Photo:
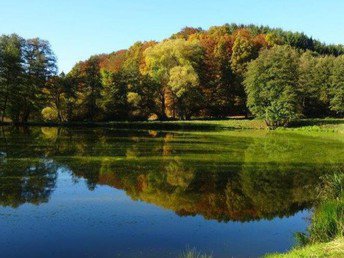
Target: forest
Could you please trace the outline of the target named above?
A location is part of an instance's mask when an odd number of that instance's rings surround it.
[[[84,61],[78,62],[70,72],[58,74],[57,59],[48,41],[37,38],[33,39],[25,39],[16,34],[0,36],[0,122],[26,123],[30,121],[40,121],[60,123],[72,122],[170,120],[209,119],[221,119],[231,116],[241,116],[263,119],[269,127],[286,126],[295,119],[305,118],[344,117],[344,46],[324,44],[302,33],[292,32],[262,26],[226,24],[205,29],[186,27],[179,32],[160,42],[153,41],[137,42],[128,49],[118,51],[108,54],[95,55]]]

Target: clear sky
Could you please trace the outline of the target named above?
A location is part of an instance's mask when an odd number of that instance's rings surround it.
[[[259,25],[268,25],[272,27],[280,27],[287,30],[304,32],[313,37],[327,43],[344,43],[344,0],[200,0],[45,0],[0,0],[0,34],[16,33],[26,38],[37,37],[49,40],[57,57],[60,71],[68,72],[77,61],[86,59],[91,55],[101,53],[107,53],[117,50],[127,48],[136,41],[151,40],[160,40],[169,36],[186,26],[202,27],[206,29],[210,26],[228,23],[253,23]]]

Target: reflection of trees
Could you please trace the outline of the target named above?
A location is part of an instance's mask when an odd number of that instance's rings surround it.
[[[292,137],[288,140],[275,135],[272,137],[264,137],[260,139],[255,139],[245,152],[245,162],[243,163],[242,170],[239,176],[238,184],[230,184],[227,188],[227,195],[233,195],[234,191],[241,192],[245,197],[246,203],[249,203],[248,207],[252,207],[256,213],[255,216],[263,216],[269,218],[283,214],[290,215],[303,208],[311,207],[317,196],[315,189],[319,182],[319,177],[325,173],[331,172],[333,166],[327,161],[333,159],[333,155],[331,146],[326,147],[317,143],[312,142],[312,139],[296,139]],[[229,209],[236,210],[240,210],[239,206],[244,203],[242,199],[236,199],[231,196],[232,200],[227,200]],[[316,155],[321,152],[322,156]]]
[[[341,149],[322,145],[308,138],[304,139],[290,137],[287,140],[277,135],[260,135],[255,138],[251,137],[225,136],[208,137],[204,136],[142,131],[138,132],[91,129],[66,129],[56,130],[51,128],[37,131],[5,133],[7,143],[5,147],[10,156],[28,158],[24,163],[23,159],[13,160],[4,167],[8,175],[17,173],[18,178],[2,185],[1,192],[9,198],[17,200],[18,204],[28,201],[35,203],[37,198],[44,200],[43,196],[49,196],[56,180],[56,168],[45,161],[50,157],[69,168],[76,179],[80,177],[85,178],[88,188],[92,190],[99,185],[107,185],[122,189],[134,200],[140,200],[173,210],[180,215],[201,215],[208,219],[245,221],[291,215],[302,209],[311,207],[316,197],[315,189],[320,175],[328,171],[328,160],[335,162],[336,151]],[[8,176],[1,176],[0,180],[10,180]],[[17,187],[11,192],[10,184]],[[36,167],[31,172],[30,167]],[[19,146],[26,146],[22,150]],[[33,180],[23,182],[19,180]],[[322,156],[316,155],[321,152]]]
[[[29,161],[13,160],[9,160],[5,163],[0,164],[1,171],[0,174],[0,205],[7,206],[17,207],[22,204],[27,203],[37,204],[47,202],[55,186],[57,175],[56,173],[57,169],[56,165],[50,161],[46,160]]]
[[[293,173],[286,173],[281,177],[280,171],[269,171],[249,174],[249,170],[240,171],[240,167],[232,171],[210,171],[205,162],[197,171],[195,163],[182,162],[180,158],[165,160],[152,164],[133,160],[129,166],[125,161],[115,162],[104,162],[98,174],[98,184],[103,184],[113,186],[119,189],[124,189],[132,199],[153,203],[161,207],[173,210],[180,215],[201,215],[208,219],[214,219],[222,221],[234,220],[243,221],[266,218],[270,219],[276,216],[282,216],[291,215],[304,208],[310,207],[316,197],[311,184],[315,185],[317,181],[317,174],[311,174],[307,171],[301,171]],[[78,175],[90,180],[88,173],[82,173],[80,169]],[[301,172],[307,181],[296,182],[300,177]],[[88,167],[92,165],[97,167],[96,163],[90,163]],[[301,188],[304,182],[306,187]]]
[[[183,163],[179,160],[178,159],[174,159],[165,167],[166,173],[166,182],[170,185],[182,190],[186,190],[192,181],[195,175],[194,170],[195,169],[185,167]]]
[[[200,158],[196,160],[183,159],[182,155],[176,156],[171,154],[178,151],[178,145],[174,145],[174,141],[164,140],[161,144],[168,145],[169,153],[164,159],[147,160],[138,158],[144,156],[140,140],[136,139],[134,146],[130,147],[132,153],[135,149],[135,155],[127,155],[127,159],[114,162],[110,160],[103,159],[97,183],[110,185],[124,190],[135,200],[142,200],[173,210],[180,215],[202,215],[208,219],[244,221],[265,218],[270,219],[276,216],[289,216],[302,209],[311,207],[316,197],[315,189],[320,175],[328,171],[327,164],[315,165],[320,160],[327,160],[333,154],[327,153],[321,158],[308,153],[319,151],[310,146],[312,150],[302,149],[304,143],[291,140],[287,141],[277,136],[275,137],[261,137],[254,139],[243,154],[243,162],[222,161],[223,159],[210,161]],[[302,155],[308,163],[302,163],[295,155]],[[202,145],[201,148],[205,147],[210,149],[210,145]],[[155,146],[154,150],[160,150],[160,147]],[[169,134],[168,139],[174,139]],[[167,153],[163,151],[160,155]]]
[[[55,186],[57,177],[57,165],[45,157],[45,153],[50,150],[50,146],[43,140],[42,136],[38,130],[30,130],[27,128],[2,128],[0,150],[7,153],[6,159],[0,160],[0,205],[7,206],[17,207],[22,204],[27,203],[38,204],[47,202]]]

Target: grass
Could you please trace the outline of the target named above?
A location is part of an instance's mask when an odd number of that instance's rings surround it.
[[[334,257],[339,258],[344,257],[344,238],[339,238],[327,243],[322,243],[314,244],[300,248],[297,248],[285,254],[271,254],[264,257],[268,258],[296,258],[303,257],[307,258],[314,257]]]
[[[310,240],[312,243],[332,241],[331,240],[337,237],[344,236],[344,200],[342,199],[340,200],[333,200],[322,203],[316,210],[314,216],[313,216],[311,225],[309,229],[310,235]]]
[[[59,124],[58,123],[30,122],[24,125],[33,126],[54,126],[77,127],[110,127],[122,129],[140,129],[179,130],[209,130],[232,129],[266,129],[267,127],[263,120],[236,119],[227,119],[225,120],[199,120],[177,121],[122,121],[100,122],[71,122]],[[5,126],[11,123],[3,123]]]
[[[124,121],[102,122],[72,122],[60,124],[55,123],[31,122],[25,125],[32,126],[54,126],[77,127],[111,127],[121,129],[144,129],[167,130],[220,130],[243,129],[257,129],[255,130],[267,129],[266,123],[262,120],[256,119],[247,119],[229,118],[231,119],[215,120],[200,120],[178,121]],[[326,118],[328,119],[304,119],[296,121],[287,128],[278,128],[278,130],[284,130],[303,133],[312,132],[335,132],[344,133],[344,119]]]
[[[320,204],[316,208],[313,216],[311,225],[309,229],[310,235],[310,241],[313,243],[330,241],[335,238],[344,236],[344,172],[340,171],[331,175],[327,175],[322,178],[322,184],[318,191],[319,191],[319,196]]]
[[[295,249],[286,254],[273,254],[265,256],[267,257],[340,257],[344,257],[344,179],[344,174],[341,170],[332,175],[328,175],[322,178],[323,183],[319,190],[319,203],[316,207],[313,215],[311,224],[308,230],[309,232],[309,236],[303,235],[299,235],[299,239],[304,246]]]
[[[195,249],[192,249],[184,251],[180,256],[179,254],[179,258],[212,258],[213,256],[211,255],[203,254],[199,252]]]

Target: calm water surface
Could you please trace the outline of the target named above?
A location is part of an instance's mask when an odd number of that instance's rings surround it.
[[[294,135],[290,133],[271,133],[254,131],[201,133],[189,132],[125,131],[104,129],[11,128],[0,127],[0,208],[0,257],[177,257],[185,250],[194,248],[203,253],[211,254],[215,257],[255,257],[270,252],[281,252],[290,249],[294,243],[293,233],[306,230],[314,203],[317,197],[316,189],[319,184],[319,177],[344,167],[344,143],[342,139]]]

